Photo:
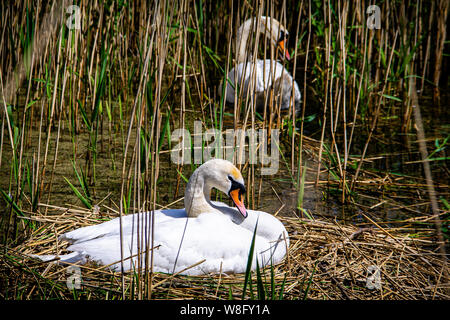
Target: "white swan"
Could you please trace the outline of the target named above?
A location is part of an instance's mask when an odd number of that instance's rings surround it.
[[[267,59],[263,60],[257,59],[255,63],[248,52],[248,39],[253,26],[253,30],[258,30],[256,27],[257,18],[252,18],[245,21],[238,29],[236,42],[237,50],[237,56],[236,58],[237,66],[230,71],[227,76],[226,101],[231,104],[234,104],[235,94],[235,88],[236,84],[241,86],[242,95],[245,100],[247,92],[252,92],[253,87],[252,82],[255,78],[254,90],[256,101],[256,106],[258,110],[262,110],[265,102],[265,98],[271,87],[274,88],[275,102],[281,94],[281,110],[289,109],[289,105],[292,89],[294,89],[294,109],[296,113],[300,110],[301,94],[297,83],[283,66],[282,64],[274,60]],[[281,51],[282,58],[290,59],[289,52],[285,49],[289,32],[275,19],[268,17],[260,17],[260,22],[259,31],[267,37],[272,45]],[[246,91],[250,87],[250,91]]]
[[[238,169],[229,160],[213,159],[203,164],[192,174],[187,185],[184,199],[185,209],[158,210],[154,212],[154,233],[153,270],[157,272],[197,275],[221,271],[225,273],[243,273],[246,269],[250,247],[256,224],[255,251],[252,268],[256,267],[256,256],[260,267],[279,263],[286,254],[289,243],[288,233],[282,223],[272,215],[260,211],[246,210],[242,196],[245,192],[244,181]],[[85,263],[88,259],[107,266],[117,271],[121,271],[120,226],[119,217],[101,224],[85,227],[64,234],[59,238],[73,243],[66,249],[72,253],[59,256],[60,261],[72,263],[78,262]],[[142,242],[142,238],[150,241],[149,222],[151,217],[149,213],[122,216],[124,271],[137,269],[138,240]],[[230,207],[223,203],[210,200],[211,188],[216,188],[230,196],[237,208]],[[56,257],[51,255],[36,256],[45,262]],[[141,252],[145,252],[145,241],[139,245]],[[138,222],[141,230],[139,240],[137,235]],[[189,268],[200,261],[204,261],[195,267]],[[145,261],[145,254],[141,254],[143,261]]]

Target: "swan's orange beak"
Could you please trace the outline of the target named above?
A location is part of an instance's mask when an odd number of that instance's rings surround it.
[[[247,216],[247,212],[243,202],[243,198],[240,189],[234,189],[229,192],[229,195],[241,214],[245,219]]]
[[[288,51],[285,47],[285,44],[286,40],[282,40],[278,42],[278,46],[280,49],[282,53],[283,57],[284,58],[285,58],[289,61],[291,59]]]

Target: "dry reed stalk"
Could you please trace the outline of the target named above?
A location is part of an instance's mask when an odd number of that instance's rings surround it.
[[[328,21],[329,25],[328,32],[328,36],[325,42],[326,53],[325,60],[327,64],[326,67],[325,95],[324,102],[323,113],[322,128],[320,142],[320,147],[318,152],[319,162],[317,169],[316,178],[316,186],[318,185],[321,166],[322,161],[323,147],[325,135],[325,131],[327,122],[327,112],[329,92],[328,88],[330,81],[330,67],[332,75],[334,71],[334,59],[332,68],[330,64],[331,50],[331,36],[332,32],[331,15],[331,10],[330,1],[328,1]],[[311,18],[311,12],[309,12],[309,21]],[[324,14],[325,18],[327,16]],[[324,34],[327,35],[327,33]]]
[[[441,69],[444,51],[444,44],[446,37],[446,25],[448,14],[449,6],[449,2],[444,0],[439,0],[437,3],[437,9],[437,45],[435,51],[435,67],[434,71],[433,80],[435,86],[434,91],[434,99],[440,104],[440,95],[439,84],[441,76]]]
[[[438,245],[439,251],[442,256],[443,262],[442,268],[445,275],[448,279],[448,270],[445,243],[444,237],[442,233],[442,223],[439,217],[439,206],[438,204],[429,162],[424,161],[423,164],[427,185],[427,189],[430,199],[438,241]],[[420,152],[423,160],[428,159],[428,153],[425,142],[425,135],[417,94],[415,80],[412,76],[409,79],[409,91],[412,101],[412,107],[414,115]],[[447,290],[447,294],[449,294],[450,290]]]
[[[355,129],[358,110],[359,104],[360,102],[361,92],[363,80],[364,79],[363,74],[365,74],[366,70],[365,71],[366,63],[366,58],[367,38],[368,28],[366,28],[365,33],[363,49],[363,64],[362,66],[360,79],[358,88],[358,92],[356,100],[356,104],[354,110],[353,119],[351,123],[351,130],[350,137],[348,143],[347,150],[350,152],[353,139],[354,127]]]
[[[160,53],[160,58],[158,67],[159,75],[157,79],[157,92],[154,104],[156,107],[154,109],[150,142],[157,141],[153,143],[151,170],[152,182],[149,192],[150,196],[149,202],[152,206],[148,209],[156,210],[157,183],[159,172],[159,155],[157,151],[162,118],[160,109],[159,111],[161,98],[162,76],[164,68],[166,57],[168,53],[168,39],[161,43],[162,37],[159,37],[158,46],[158,50]],[[153,281],[153,250],[150,255],[146,253],[147,260],[145,265],[146,275],[146,284],[147,298],[151,298]],[[166,15],[164,10],[156,19],[158,28],[162,34],[167,33],[166,27],[168,22],[165,18]],[[150,227],[145,232],[151,232],[150,242],[147,244],[147,248],[154,247],[154,240],[153,236],[155,227],[154,222],[154,215],[151,215]],[[163,8],[167,8],[168,4],[164,1],[161,7]]]
[[[27,93],[25,102],[25,106],[28,106],[29,101],[30,97],[31,87],[31,82],[33,75],[34,66],[35,58],[35,53],[36,52],[32,51],[31,56],[31,61],[29,69],[29,77]],[[21,146],[19,155],[18,176],[18,181],[22,180],[21,179],[22,167],[23,153],[25,144],[24,143],[25,134],[21,134],[21,141],[20,146]],[[24,110],[23,114],[22,125],[22,132],[25,132],[26,118],[26,113]],[[40,1],[39,0],[36,9],[36,26],[39,22],[38,14],[40,5]],[[16,194],[20,194],[21,190],[20,189],[21,185],[18,183]],[[34,40],[37,36],[36,33],[38,28],[36,28],[33,36]],[[30,136],[32,131],[30,130]]]
[[[55,82],[53,91],[52,100],[50,108],[49,121],[47,128],[47,140],[46,138],[44,157],[41,172],[41,182],[39,190],[41,195],[43,194],[44,183],[44,179],[46,175],[47,160],[51,135],[51,131],[53,124],[53,119],[55,111],[56,99],[59,76],[60,69],[61,65],[61,57],[62,35],[62,29],[60,29],[59,36],[59,43],[57,51],[56,67]],[[49,195],[50,197],[51,190],[49,190]]]
[[[347,126],[346,113],[347,115],[346,102],[347,98],[346,91],[347,83],[346,62],[347,58],[346,47],[347,45],[345,40],[347,24],[348,6],[348,2],[344,2],[342,9],[342,14],[339,14],[340,36],[340,48],[342,53],[341,55],[342,75],[343,83],[341,87],[343,88],[342,101],[342,113],[344,142],[344,160],[341,179],[342,179],[342,191],[341,200],[344,204],[345,200],[347,191],[346,184],[346,176],[348,156]],[[338,114],[336,114],[336,123],[338,118]],[[341,3],[338,3],[339,8]]]
[[[297,26],[295,36],[295,42],[294,57],[293,70],[292,74],[293,82],[295,81],[297,60],[297,44],[299,40],[299,33],[301,13],[303,8],[303,0],[300,5],[299,13],[297,21]],[[300,134],[299,155],[298,155],[300,165],[302,162],[302,153],[303,135],[303,131],[305,111],[306,107],[304,102],[302,107]],[[292,90],[291,95],[289,115],[291,117],[295,128],[296,120],[296,114],[293,101],[294,101],[294,90]],[[295,167],[295,134],[293,134],[291,141],[291,167],[293,171]],[[306,88],[305,90],[306,82],[306,63],[305,61],[304,85],[303,95],[306,95]],[[292,88],[294,87],[294,83],[292,83]],[[297,170],[301,170],[300,166]],[[302,101],[305,102],[306,98]],[[301,177],[301,171],[300,174]]]
[[[431,40],[432,32],[431,34],[432,24],[434,19],[435,9],[434,10],[436,3],[434,0],[431,5],[430,12],[430,14],[428,24],[427,34],[428,34],[427,38],[427,42],[425,54],[422,71],[421,87],[420,91],[422,95],[423,92],[425,83],[425,76],[427,71],[429,67],[429,59],[431,44]]]

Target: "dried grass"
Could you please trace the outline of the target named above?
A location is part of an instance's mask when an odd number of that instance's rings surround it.
[[[336,221],[311,220],[288,217],[278,217],[286,226],[290,236],[289,252],[284,262],[274,268],[274,283],[277,296],[282,289],[284,299],[448,299],[449,279],[444,277],[442,261],[439,254],[429,249],[434,246],[431,240],[412,238],[406,234],[381,228],[359,228],[352,225],[344,225]],[[21,245],[14,248],[4,248],[0,266],[1,279],[5,279],[0,286],[9,286],[0,290],[4,298],[50,298],[71,299],[75,297],[89,299],[104,299],[121,298],[121,274],[113,272],[107,268],[90,263],[81,267],[82,287],[75,293],[67,289],[66,282],[70,274],[70,266],[63,266],[53,262],[45,263],[29,258],[27,254],[48,254],[63,253],[67,244],[58,241],[57,236],[72,229],[97,223],[118,216],[111,208],[102,207],[100,211],[89,211],[77,208],[67,208],[44,205],[39,208],[48,210],[47,215],[32,215],[27,219],[37,221],[41,224]],[[244,274],[221,274],[196,276],[153,274],[151,298],[160,299],[219,299],[242,298]],[[366,286],[369,266],[378,266],[381,277],[381,288],[369,290]],[[126,299],[135,299],[136,278],[133,274],[125,274]],[[270,268],[265,268],[263,276],[268,291],[271,287]],[[256,275],[253,280],[255,293]]]

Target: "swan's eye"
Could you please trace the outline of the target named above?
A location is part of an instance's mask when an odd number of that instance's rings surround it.
[[[230,191],[235,190],[239,190],[239,197],[245,194],[246,192],[245,186],[233,179],[234,178],[230,175],[227,175],[228,178],[231,182],[231,186]]]
[[[280,36],[278,42],[284,41],[285,39],[287,40],[289,36],[288,32],[285,33],[284,31],[280,31]]]

